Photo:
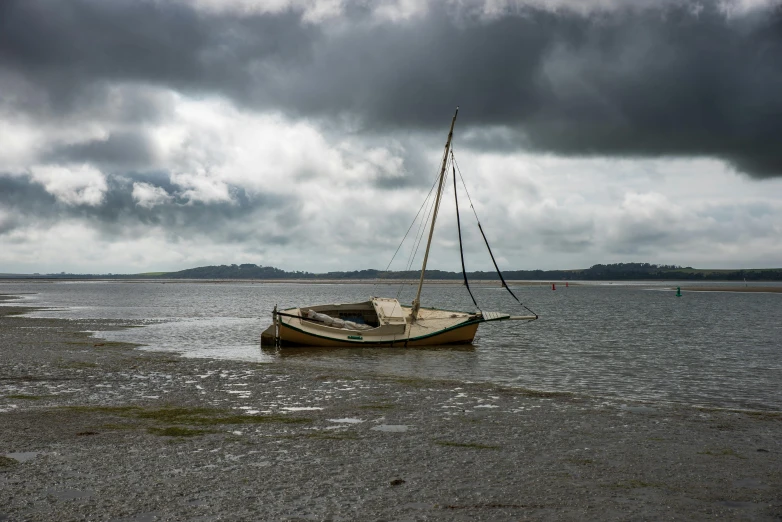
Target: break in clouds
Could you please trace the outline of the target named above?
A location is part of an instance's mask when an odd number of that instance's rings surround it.
[[[782,96],[782,4],[775,1],[501,1],[380,2],[254,1],[5,0],[0,7],[0,272],[173,270],[206,264],[247,262],[314,271],[384,267],[433,181],[453,107],[461,105],[455,147],[477,208],[508,268],[574,268],[602,262],[639,260],[709,266],[779,265],[782,179]],[[457,268],[447,251],[455,239],[442,232],[435,258],[441,269]],[[489,266],[476,252],[473,269]],[[443,229],[455,219],[445,213]]]

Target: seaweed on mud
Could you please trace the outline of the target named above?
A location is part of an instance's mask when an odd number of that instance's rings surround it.
[[[627,489],[650,488],[660,488],[665,486],[662,483],[648,482],[636,479],[630,479],[632,480],[622,481],[602,486],[617,489]]]
[[[6,381],[39,382],[64,381],[75,380],[71,377],[40,376],[22,375],[24,376],[4,377],[0,377],[0,381]]]
[[[545,507],[545,506],[537,504],[514,504],[492,503],[475,503],[477,504],[459,505],[447,505],[441,506],[437,505],[438,508],[454,510],[471,509],[539,509]]]
[[[199,436],[210,433],[214,433],[213,430],[194,429],[172,426],[174,427],[167,427],[163,428],[153,427],[147,428],[147,431],[152,434],[160,436],[173,437],[188,437]]]
[[[138,429],[138,425],[129,423],[124,424],[114,423],[107,423],[100,425],[100,428],[107,430],[131,430]]]
[[[359,440],[358,436],[354,433],[331,433],[313,432],[305,435],[305,437],[309,439],[328,440]]]
[[[93,338],[87,342],[93,346],[91,347],[112,348],[121,348],[130,347],[143,346],[136,343],[131,343],[112,341],[99,340],[99,342],[94,342],[97,340]]]
[[[3,307],[0,311],[0,316],[4,316],[8,317],[13,316],[20,316],[32,312],[39,310],[38,308],[26,307]]]
[[[0,455],[0,469],[5,468],[10,468],[15,466],[18,465],[18,461],[14,459],[4,456]]]
[[[746,415],[756,419],[771,420],[782,420],[782,412],[760,411],[747,411],[742,413]]]
[[[738,428],[735,425],[726,423],[716,423],[711,426],[711,427],[717,430],[724,431],[734,431]]]
[[[245,415],[229,413],[225,410],[210,408],[163,408],[151,410],[144,410],[135,414],[136,417],[143,419],[152,419],[158,421],[172,423],[200,425],[239,424],[252,424],[275,423],[295,424],[311,422],[311,419],[281,415]]]
[[[221,411],[213,408],[196,408],[174,407],[165,407],[157,409],[140,409],[134,412],[132,416],[142,419],[151,419],[157,421],[169,423],[192,424],[201,424],[208,419],[213,420],[215,416]]]
[[[389,410],[398,407],[394,404],[386,403],[371,403],[369,404],[359,405],[358,407],[359,409],[380,410]]]
[[[431,385],[430,381],[424,379],[418,378],[395,378],[394,381],[401,384],[409,386],[424,386]]]
[[[215,419],[215,424],[258,424],[271,423],[294,424],[302,424],[312,422],[313,419],[301,417],[294,417],[283,415],[230,415],[232,416],[223,417]]]
[[[283,415],[247,415],[235,414],[228,410],[213,408],[192,407],[192,408],[179,407],[145,408],[137,406],[70,406],[65,409],[76,412],[113,414],[120,416],[169,424],[194,425],[206,426],[228,424],[263,424],[268,423],[299,424],[313,421],[308,418]]]
[[[56,364],[57,367],[61,369],[88,369],[97,368],[99,365],[93,362],[79,361],[61,361]]]
[[[460,416],[455,416],[455,419],[462,423],[475,424],[482,424],[487,420],[484,418],[478,418],[462,415],[458,415]],[[471,411],[467,414],[472,413]],[[464,411],[460,413],[465,413]]]
[[[120,415],[127,414],[130,412],[139,410],[142,408],[135,406],[66,406],[62,408],[69,411],[81,413],[100,413]]]
[[[3,398],[9,399],[30,400],[40,400],[46,396],[31,395],[23,394],[13,394],[11,395],[7,395]]]
[[[434,443],[440,445],[444,446],[465,448],[476,449],[489,449],[496,450],[501,449],[501,446],[480,444],[478,443],[462,443],[451,441],[439,440],[435,440]]]
[[[570,459],[566,459],[566,461],[572,464],[581,465],[590,465],[594,463],[595,462],[591,459],[585,458],[568,458]]]
[[[703,406],[695,406],[694,409],[706,413],[729,414],[733,415],[736,414],[740,414],[748,416],[752,418],[769,420],[773,419],[778,420],[782,420],[782,412],[777,411],[757,410],[750,410],[730,408],[709,407]]]
[[[346,381],[351,382],[364,380],[359,377],[354,377],[341,375],[327,374],[322,374],[314,377],[313,380],[324,381]]]
[[[156,363],[169,364],[178,364],[184,362],[180,359],[174,358],[159,358],[155,360]]]
[[[569,392],[543,391],[523,388],[517,389],[520,394],[528,397],[541,398],[561,398],[576,399],[573,393]]]
[[[701,455],[718,456],[730,456],[735,457],[741,459],[746,459],[746,457],[741,456],[733,450],[729,448],[718,450],[712,450],[708,449],[697,453]]]

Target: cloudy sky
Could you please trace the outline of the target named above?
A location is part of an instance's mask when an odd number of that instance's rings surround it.
[[[1,0],[0,5],[0,272],[129,273],[176,270],[211,264],[249,263],[318,272],[385,267],[432,186],[454,108],[460,106],[454,140],[456,159],[500,265],[507,269],[584,268],[596,263],[639,261],[707,267],[781,267],[782,251],[782,0]],[[452,187],[448,187],[430,267],[456,271],[459,266]],[[491,269],[464,193],[460,193],[468,269]],[[408,255],[403,249],[392,268],[403,269]]]

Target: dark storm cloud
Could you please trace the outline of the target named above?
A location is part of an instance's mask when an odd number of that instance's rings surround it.
[[[28,177],[11,176],[0,174],[0,210],[6,211],[7,217],[6,221],[0,221],[0,237],[30,222],[28,217],[32,217],[37,221],[39,216],[47,216],[55,202],[54,197],[46,192],[41,185],[31,183]],[[24,210],[20,211],[21,206]]]
[[[40,185],[26,176],[0,175],[0,207],[13,217],[1,226],[0,235],[19,227],[52,225],[65,219],[78,220],[90,225],[107,237],[112,239],[134,237],[139,233],[138,227],[160,226],[173,239],[207,236],[218,242],[241,242],[259,238],[271,243],[281,242],[274,233],[259,230],[255,216],[260,212],[270,216],[283,216],[294,227],[301,218],[297,202],[281,196],[249,195],[240,188],[232,188],[233,201],[206,205],[176,197],[172,201],[150,208],[137,205],[132,196],[131,177],[165,189],[175,195],[178,188],[170,184],[165,173],[131,173],[124,176],[107,178],[108,188],[100,205],[69,205],[59,202]]]
[[[223,91],[240,98],[256,82],[252,72],[264,74],[252,66],[274,67],[288,62],[313,40],[309,33],[317,32],[314,28],[300,24],[300,16],[290,11],[277,15],[242,18],[234,16],[206,16],[176,2],[79,0],[64,2],[53,0],[4,0],[0,5],[0,64],[19,71],[34,83],[47,89],[49,108],[55,111],[78,108],[83,90],[103,81],[143,82],[194,91]]]
[[[0,64],[45,90],[52,109],[72,110],[90,85],[123,82],[151,83],[185,91],[220,93],[250,107],[281,110],[292,116],[331,118],[349,116],[365,131],[439,130],[446,126],[453,106],[462,105],[461,125],[474,129],[506,129],[496,143],[477,132],[471,146],[504,150],[523,149],[567,155],[646,156],[711,156],[721,158],[753,177],[782,176],[782,148],[776,147],[776,137],[782,134],[782,14],[778,7],[727,16],[711,1],[698,10],[692,5],[667,5],[658,9],[622,8],[579,14],[563,9],[553,12],[527,7],[489,19],[468,11],[433,6],[426,15],[401,23],[371,23],[367,9],[349,8],[343,20],[314,24],[302,22],[295,9],[272,15],[207,14],[173,2],[7,0],[0,4]]]

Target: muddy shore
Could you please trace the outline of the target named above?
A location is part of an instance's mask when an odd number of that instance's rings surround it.
[[[24,308],[0,306],[0,520],[394,520],[629,520],[688,519],[781,520],[782,514],[782,413],[733,411],[660,404],[622,402],[563,394],[548,394],[481,384],[406,379],[289,366],[178,357],[94,338],[84,331],[134,326],[117,322],[23,318]]]

